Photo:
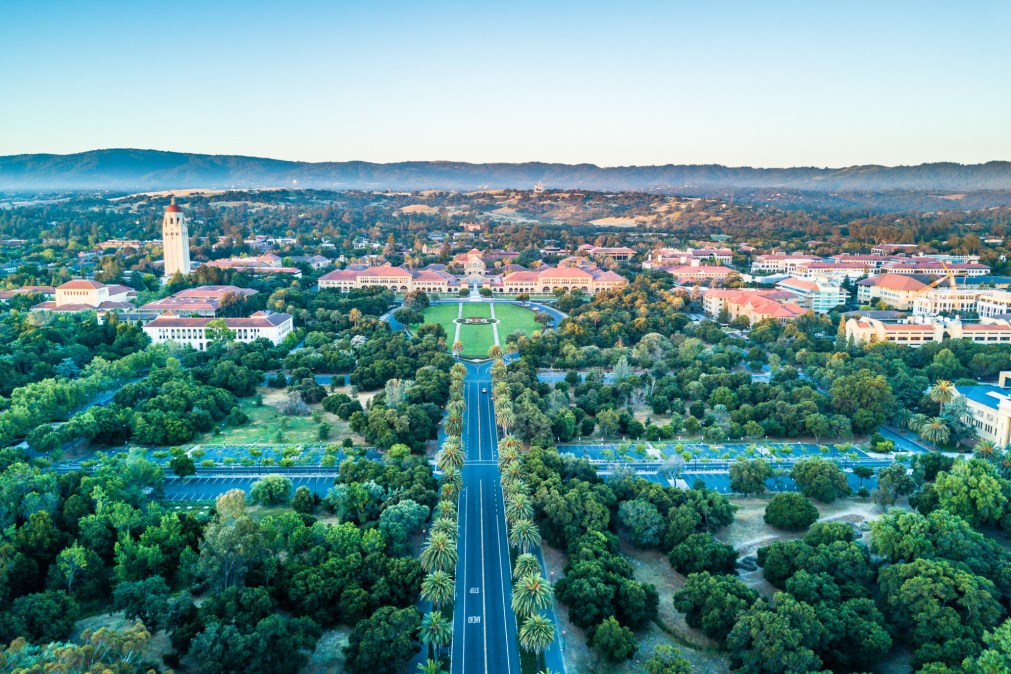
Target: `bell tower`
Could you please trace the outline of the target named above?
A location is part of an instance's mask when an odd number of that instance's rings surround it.
[[[174,197],[166,208],[163,220],[163,245],[164,267],[164,280],[172,278],[177,272],[187,276],[191,271],[189,247],[188,225],[180,207],[176,205]]]

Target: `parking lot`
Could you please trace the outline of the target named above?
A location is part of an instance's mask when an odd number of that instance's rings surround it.
[[[217,496],[233,489],[242,489],[248,493],[252,484],[263,475],[223,475],[206,477],[194,476],[182,480],[175,478],[166,478],[164,492],[164,500],[203,502],[213,501]],[[293,490],[306,485],[316,496],[324,497],[333,484],[334,475],[309,474],[311,475],[285,475],[292,481]]]
[[[681,475],[681,479],[691,488],[696,481],[702,481],[707,488],[720,493],[727,494],[731,493],[729,473],[703,472],[686,472]],[[766,481],[766,487],[768,491],[775,492],[798,491],[796,483],[788,477],[772,478]],[[846,477],[852,492],[856,493],[862,485],[871,492],[877,486],[875,477],[863,480],[861,486],[861,479],[847,471]]]

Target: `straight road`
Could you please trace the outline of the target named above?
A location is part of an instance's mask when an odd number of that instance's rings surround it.
[[[521,674],[515,617],[511,608],[511,565],[498,463],[497,434],[490,393],[491,387],[490,362],[478,365],[467,364],[468,373],[465,383],[465,413],[463,434],[466,462],[463,471],[463,488],[459,512],[458,561],[452,663],[452,674]]]

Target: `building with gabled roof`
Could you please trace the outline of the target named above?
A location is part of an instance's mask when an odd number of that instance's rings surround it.
[[[108,285],[90,279],[76,279],[58,286],[54,292],[54,300],[43,302],[32,307],[32,311],[48,311],[64,313],[73,313],[99,310],[106,311],[134,309],[133,300],[136,296],[136,291],[130,287],[116,284]]]
[[[898,310],[907,311],[912,309],[914,300],[929,286],[912,276],[885,273],[856,282],[858,303],[867,304],[879,300]]]
[[[203,352],[214,340],[213,335],[208,333],[208,325],[213,321],[221,321],[229,330],[233,331],[235,341],[250,342],[263,338],[277,345],[293,330],[293,318],[290,314],[261,311],[244,318],[229,318],[215,319],[207,317],[181,317],[168,312],[145,324],[142,329],[151,339],[154,344],[173,342],[189,346]]]

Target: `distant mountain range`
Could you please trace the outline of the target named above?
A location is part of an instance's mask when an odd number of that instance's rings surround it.
[[[294,187],[325,189],[413,190],[432,189],[468,190],[500,188],[530,189],[539,182],[550,188],[614,191],[647,191],[692,195],[741,190],[782,190],[821,193],[907,191],[971,192],[1011,190],[1011,162],[997,161],[974,165],[939,163],[892,167],[870,165],[841,168],[735,168],[718,165],[684,165],[600,167],[591,164],[525,163],[515,164],[424,161],[383,164],[357,161],[312,163],[227,155],[211,155],[128,149],[107,149],[67,155],[35,154],[0,156],[0,191],[112,190],[123,191],[196,188],[235,189]]]

